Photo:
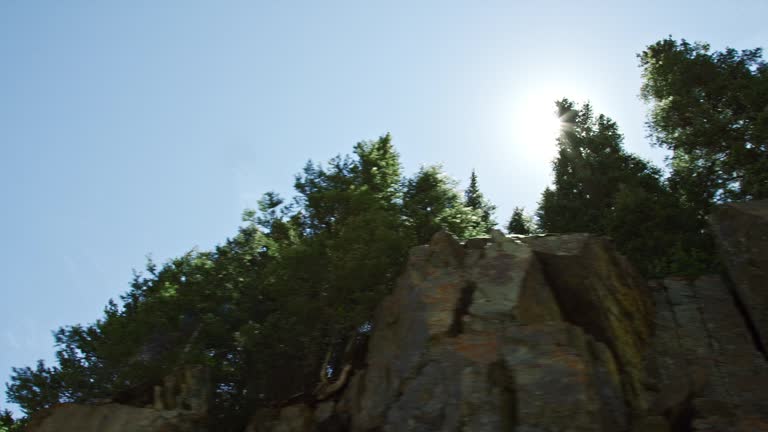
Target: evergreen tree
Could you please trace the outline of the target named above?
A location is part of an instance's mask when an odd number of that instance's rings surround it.
[[[484,235],[486,228],[483,224],[483,214],[482,210],[469,207],[465,205],[456,189],[456,182],[445,175],[438,166],[421,167],[417,174],[405,182],[403,201],[403,213],[417,245],[427,243],[436,232],[445,229],[461,239]]]
[[[0,432],[15,432],[23,430],[22,425],[14,419],[11,411],[6,409],[0,412]]]
[[[507,226],[507,232],[511,234],[526,235],[531,235],[534,231],[534,225],[531,217],[525,215],[523,207],[515,207]]]
[[[487,233],[497,224],[493,219],[493,214],[497,208],[487,200],[479,189],[477,176],[474,169],[471,174],[469,187],[465,191],[464,205],[474,210],[480,214],[480,219],[476,229],[481,231]]]
[[[578,107],[571,101],[564,99],[557,103],[559,114],[565,120],[562,132],[557,142],[558,154],[553,164],[554,176],[554,188],[546,188],[542,195],[537,212],[538,227],[545,232],[586,232],[609,235],[614,238],[619,248],[647,273],[659,274],[669,272],[697,272],[711,261],[711,248],[708,241],[701,237],[700,231],[687,225],[685,219],[690,216],[678,202],[662,180],[661,171],[646,161],[626,152],[622,145],[623,138],[615,122],[602,114],[595,116],[589,103]]]
[[[243,212],[243,225],[236,235],[211,251],[191,251],[160,266],[148,259],[145,273],[136,273],[129,291],[121,297],[121,303],[109,301],[102,318],[91,324],[62,327],[55,333],[57,365],[15,368],[6,395],[28,415],[59,402],[86,402],[93,399],[140,393],[185,363],[208,365],[215,394],[209,411],[210,431],[240,431],[256,408],[268,406],[302,392],[311,392],[318,384],[318,372],[327,359],[330,371],[340,371],[345,344],[370,320],[375,306],[391,289],[401,271],[409,248],[430,238],[435,231],[445,228],[463,237],[477,235],[481,213],[464,205],[454,183],[435,168],[424,169],[411,179],[403,180],[398,156],[388,134],[376,140],[357,143],[351,156],[337,156],[324,166],[309,162],[295,180],[296,197],[290,202],[270,191],[261,198],[256,209]]]

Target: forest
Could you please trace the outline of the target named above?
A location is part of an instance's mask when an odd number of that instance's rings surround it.
[[[646,277],[700,274],[718,267],[713,241],[705,225],[711,207],[726,202],[768,198],[768,68],[759,49],[712,51],[708,45],[669,38],[656,42],[637,55],[643,81],[638,93],[648,106],[649,144],[670,150],[665,170],[625,150],[619,125],[587,103],[561,98],[552,107],[563,123],[552,168],[553,184],[542,192],[538,207],[532,215],[519,207],[499,223],[494,206],[481,192],[482,173],[471,172],[469,187],[462,192],[438,165],[426,166],[411,175],[403,173],[392,135],[357,143],[349,155],[339,155],[322,164],[308,162],[295,177],[293,198],[265,192],[255,209],[245,210],[238,232],[211,251],[194,250],[164,263],[147,262],[143,272],[136,272],[128,292],[105,306],[103,316],[91,324],[65,326],[55,331],[56,363],[14,368],[5,395],[28,416],[60,402],[85,402],[129,396],[184,365],[207,365],[215,389],[209,419],[211,430],[240,431],[256,408],[274,404],[315,390],[321,366],[330,381],[340,372],[346,345],[369,332],[373,310],[396,282],[410,248],[427,242],[435,233],[444,229],[460,239],[485,236],[500,225],[510,234],[586,232],[609,236]],[[0,432],[21,430],[26,422],[5,409],[0,416]]]

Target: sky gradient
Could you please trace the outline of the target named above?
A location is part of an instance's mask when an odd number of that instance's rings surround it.
[[[253,1],[247,2],[145,1],[115,2],[3,0],[0,5],[0,276],[0,382],[7,381],[11,366],[32,366],[38,358],[53,359],[51,330],[63,325],[93,322],[108,300],[127,290],[132,268],[141,269],[148,253],[159,263],[193,248],[208,249],[236,233],[243,208],[252,207],[261,194],[272,189],[290,197],[293,178],[307,160],[324,161],[337,154],[350,152],[355,142],[390,132],[408,175],[421,165],[439,163],[465,186],[472,168],[478,171],[481,190],[498,206],[497,220],[504,224],[516,205],[533,212],[542,189],[550,182],[550,161],[554,154],[553,130],[537,131],[558,97],[592,101],[596,111],[614,118],[625,135],[627,149],[661,164],[664,152],[649,147],[644,126],[646,108],[639,99],[640,72],[635,54],[665,36],[710,42],[714,49],[763,47],[768,39],[767,1],[618,1],[608,2],[532,1]]]

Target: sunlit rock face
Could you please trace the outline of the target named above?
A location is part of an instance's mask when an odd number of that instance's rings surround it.
[[[351,430],[469,430],[509,430],[523,427],[551,430],[568,425],[571,430],[598,431],[604,425],[615,431],[626,426],[626,407],[623,403],[620,373],[614,353],[582,328],[565,321],[555,295],[536,253],[536,247],[516,240],[499,237],[480,247],[480,241],[470,241],[465,249],[445,233],[438,233],[430,244],[412,251],[407,270],[392,296],[385,301],[379,311],[369,348],[368,367],[360,376],[362,391],[350,416]],[[579,244],[593,239],[582,236],[566,238]]]
[[[461,245],[446,233],[438,233],[429,244],[412,249],[406,269],[393,293],[382,302],[374,319],[365,368],[356,371],[343,390],[330,399],[261,412],[249,425],[249,432],[502,431],[533,432],[598,432],[768,431],[768,364],[727,281],[716,275],[691,280],[671,279],[646,283],[625,258],[617,253],[608,239],[582,234],[506,238],[496,231],[490,238],[472,239]]]
[[[605,239],[584,235],[507,238],[497,232],[489,239],[472,239],[462,245],[446,233],[437,233],[429,244],[412,249],[407,266],[393,294],[384,300],[377,311],[368,350],[367,367],[357,372],[337,399],[321,404],[324,412],[312,426],[282,429],[284,412],[268,424],[251,425],[253,431],[291,430],[384,431],[628,431],[634,412],[642,412],[649,403],[641,384],[653,318],[651,297],[642,279]]]

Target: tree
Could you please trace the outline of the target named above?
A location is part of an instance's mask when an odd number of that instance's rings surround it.
[[[476,229],[481,231],[487,233],[497,224],[493,219],[493,214],[496,210],[496,206],[492,204],[487,200],[479,189],[477,176],[474,169],[471,174],[469,187],[465,191],[464,196],[465,198],[464,205],[474,210],[480,214],[480,219]]]
[[[58,377],[58,369],[54,367],[50,368],[46,366],[43,360],[39,360],[35,368],[26,367],[20,368],[12,368],[11,382],[6,385],[6,393],[9,400],[19,405],[24,413],[28,415],[40,410],[51,406],[61,401],[61,384]]]
[[[15,420],[11,411],[7,409],[3,409],[5,410],[0,411],[0,432],[21,432],[24,428],[24,423],[20,421]]]
[[[553,162],[554,188],[548,188],[544,191],[537,214],[540,229],[547,232],[579,232],[606,233],[606,223],[614,205],[614,199],[622,184],[632,184],[644,188],[661,189],[661,171],[634,155],[627,153],[623,148],[623,137],[614,121],[602,114],[595,116],[590,103],[585,103],[579,108],[574,102],[564,99],[556,103],[558,113],[564,124],[560,136],[557,140],[558,154]]]
[[[515,207],[507,227],[508,234],[529,235],[534,232],[534,225],[531,217],[524,214],[524,208],[520,207]]]
[[[649,46],[638,55],[643,77],[641,96],[651,107],[648,125],[656,145],[672,150],[670,186],[684,199],[684,205],[694,207],[701,218],[714,203],[733,200],[768,198],[768,66],[762,59],[761,48],[740,51],[730,48],[712,53],[708,44],[674,40],[670,37]]]
[[[424,169],[411,179],[402,178],[399,157],[388,134],[378,139],[357,143],[352,155],[334,157],[325,165],[308,162],[295,180],[296,197],[289,201],[270,191],[259,200],[257,210],[246,210],[236,235],[210,251],[193,250],[160,266],[148,259],[145,272],[136,274],[127,293],[118,302],[108,302],[102,318],[91,324],[67,326],[55,332],[57,365],[15,368],[6,395],[30,414],[59,402],[81,402],[118,395],[121,400],[141,405],[151,402],[134,399],[182,365],[208,365],[214,392],[209,414],[209,430],[241,431],[256,408],[273,405],[299,393],[310,393],[317,387],[321,367],[331,375],[342,369],[347,342],[359,336],[380,300],[390,292],[404,265],[408,249],[443,228],[464,237],[481,234],[482,211],[465,206],[453,182],[436,168]]]
[[[462,239],[485,234],[483,222],[483,210],[466,206],[456,188],[456,182],[445,175],[439,166],[422,167],[412,178],[405,181],[403,200],[403,213],[417,245],[427,243],[436,232],[444,229]]]
[[[543,191],[537,212],[538,228],[545,232],[587,232],[612,236],[620,250],[626,254],[647,274],[685,273],[698,272],[711,263],[712,255],[711,241],[702,236],[701,230],[688,219],[695,218],[667,187],[658,168],[623,149],[623,138],[615,122],[602,114],[596,116],[588,103],[580,107],[566,99],[556,102],[564,127],[557,142],[558,154],[553,164],[554,186]]]

